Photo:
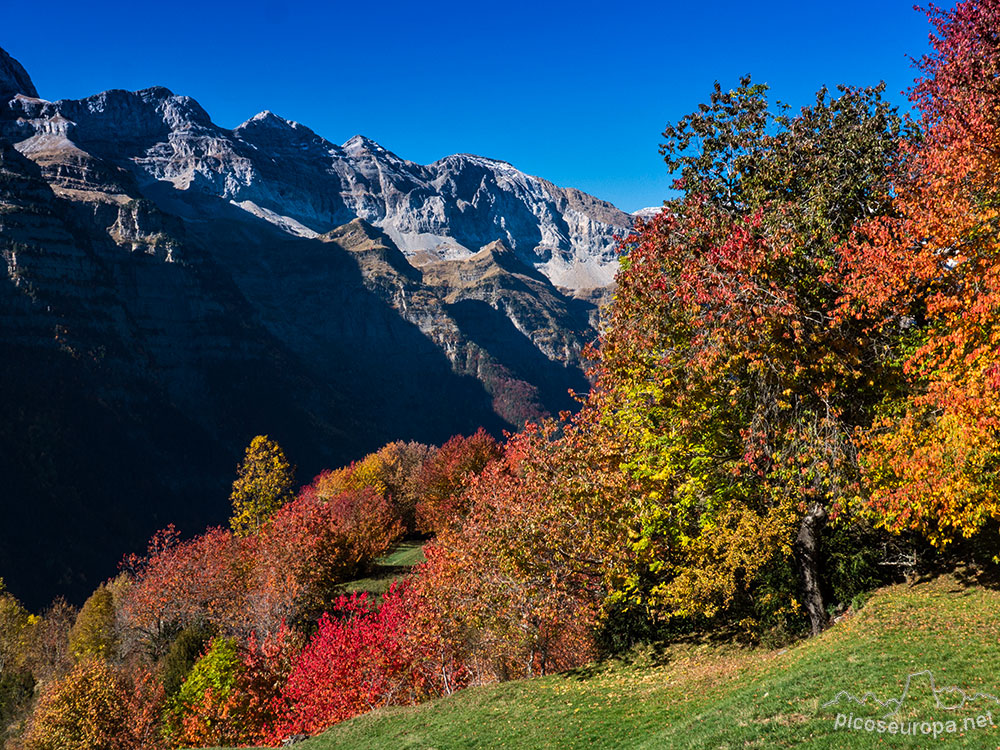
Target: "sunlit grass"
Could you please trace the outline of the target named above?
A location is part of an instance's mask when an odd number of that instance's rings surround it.
[[[367,592],[372,595],[380,595],[386,592],[392,583],[407,573],[415,565],[425,560],[421,541],[405,541],[398,544],[386,555],[378,560],[370,576],[345,583],[340,588],[344,593],[359,592]]]

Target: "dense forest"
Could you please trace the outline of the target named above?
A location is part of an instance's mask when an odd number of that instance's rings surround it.
[[[168,526],[77,609],[60,600],[36,615],[0,592],[0,730],[8,748],[65,750],[279,744],[380,706],[414,703],[472,686],[563,671],[649,643],[709,630],[743,641],[784,643],[822,631],[857,598],[898,574],[889,563],[900,554],[925,566],[995,565],[1000,553],[1000,316],[1000,0],[966,0],[950,10],[930,9],[931,52],[917,62],[911,113],[900,113],[885,100],[883,87],[823,89],[799,112],[769,100],[767,87],[745,76],[731,90],[717,83],[707,100],[663,132],[662,153],[678,193],[622,243],[616,293],[590,355],[593,386],[576,412],[533,423],[499,443],[483,431],[436,446],[398,441],[298,488],[290,455],[264,435],[250,443],[233,484],[231,524],[184,540]],[[402,540],[422,544],[424,559],[377,594],[359,585]]]

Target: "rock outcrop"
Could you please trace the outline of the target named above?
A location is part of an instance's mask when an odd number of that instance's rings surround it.
[[[38,94],[30,77],[20,63],[9,55],[6,51],[0,48],[0,100],[6,101],[19,94],[29,97],[37,98]]]

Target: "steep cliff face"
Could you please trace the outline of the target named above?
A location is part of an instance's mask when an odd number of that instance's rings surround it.
[[[230,132],[215,125],[197,102],[159,87],[136,92],[110,91],[81,100],[49,102],[23,95],[9,102],[6,137],[27,147],[36,136],[60,134],[84,151],[128,169],[148,196],[163,203],[163,208],[191,217],[211,216],[214,208],[205,206],[204,197],[219,198],[296,236],[315,237],[358,217],[382,229],[407,256],[426,251],[443,259],[470,256],[492,241],[501,240],[527,265],[537,268],[557,286],[577,290],[606,286],[614,279],[616,238],[630,229],[632,218],[605,202],[525,174],[504,162],[466,154],[450,156],[425,167],[403,159],[367,138],[357,135],[338,147],[304,126],[263,111]]]
[[[0,56],[0,251],[6,272],[0,275],[0,572],[17,595],[37,606],[59,592],[79,599],[157,528],[173,520],[189,533],[227,518],[227,487],[242,448],[256,433],[269,433],[297,460],[303,482],[323,468],[344,463],[397,438],[437,442],[482,426],[496,433],[574,404],[567,392],[586,389],[580,351],[594,336],[595,304],[613,275],[615,238],[631,221],[607,203],[520,173],[504,162],[460,154],[427,166],[416,165],[359,136],[338,147],[303,126],[263,112],[232,131],[219,128],[196,102],[162,88],[106,92],[77,101],[42,101],[23,67],[3,52]]]
[[[5,101],[18,94],[22,94],[31,97],[38,97],[37,92],[29,76],[21,64],[13,58],[4,50],[0,48],[0,97]]]

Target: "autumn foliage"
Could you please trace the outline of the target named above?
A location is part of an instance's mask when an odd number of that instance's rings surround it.
[[[281,509],[253,540],[246,544],[249,576],[244,608],[258,632],[274,632],[283,621],[295,621],[305,616],[315,619],[336,596],[337,585],[364,574],[372,561],[383,554],[402,536],[403,528],[385,497],[370,489],[353,490],[327,496],[324,489],[324,476],[320,475],[313,484],[303,490],[298,498]]]
[[[313,734],[333,724],[360,713],[385,705],[408,703],[443,692],[442,680],[449,679],[452,687],[460,685],[461,675],[443,672],[428,674],[424,668],[427,656],[434,652],[434,641],[410,632],[409,627],[415,609],[421,606],[414,595],[405,588],[393,587],[379,603],[371,602],[365,593],[339,597],[332,608],[333,615],[325,614],[319,620],[317,632],[295,661],[282,693],[288,712],[272,731],[273,739],[298,734]]]
[[[899,220],[863,227],[864,246],[848,248],[847,256],[856,276],[851,309],[877,311],[884,327],[898,326],[908,331],[908,346],[898,354],[910,382],[907,394],[888,403],[883,416],[866,437],[863,462],[872,491],[868,504],[878,522],[894,532],[917,531],[939,547],[995,526],[1000,514],[996,468],[1000,454],[1000,371],[998,315],[1000,311],[1000,241],[997,208],[1000,191],[1000,84],[996,75],[1000,61],[1000,4],[992,0],[959,3],[950,11],[932,8],[929,13],[935,29],[930,52],[917,63],[920,75],[910,95],[920,114],[921,139],[910,146],[906,163],[897,180]]]
[[[451,526],[460,526],[469,509],[464,497],[465,479],[483,470],[488,463],[499,456],[500,448],[495,440],[481,429],[470,437],[454,436],[424,462],[416,478],[418,498],[415,509],[417,528],[428,534],[438,533]]]
[[[257,435],[251,442],[237,471],[237,477],[233,484],[231,500],[234,511],[229,524],[235,533],[242,535],[256,531],[283,505],[292,499],[295,485],[294,471],[280,446],[265,435]]]
[[[580,665],[595,655],[594,629],[601,618],[605,598],[622,566],[629,510],[626,503],[628,479],[617,470],[622,457],[613,444],[591,440],[598,426],[586,413],[576,423],[534,425],[508,440],[500,458],[487,465],[471,482],[463,500],[468,512],[462,524],[443,531],[426,550],[428,560],[413,586],[427,600],[426,630],[439,634],[462,659],[473,682],[487,682],[546,673]]]
[[[99,747],[114,750],[144,750],[159,746],[158,727],[158,709],[162,700],[162,692],[145,673],[129,679],[101,659],[84,659],[67,675],[49,684],[41,696],[33,714],[25,742],[28,750],[94,750]]]
[[[591,355],[593,387],[576,413],[530,423],[500,442],[483,430],[433,446],[399,440],[296,488],[292,466],[278,444],[260,435],[249,445],[233,486],[231,523],[185,539],[169,525],[77,611],[61,601],[37,618],[0,588],[0,713],[14,747],[34,750],[278,744],[378,707],[413,703],[471,686],[570,669],[650,640],[722,626],[744,638],[791,638],[825,628],[832,609],[893,575],[878,559],[882,545],[995,550],[1000,517],[1000,0],[966,0],[950,10],[929,10],[935,32],[911,94],[918,118],[902,117],[884,98],[883,87],[823,89],[799,111],[769,100],[766,87],[746,77],[731,91],[717,84],[705,103],[665,130],[661,152],[676,181],[676,196],[623,240],[616,292]],[[523,413],[530,394],[503,386],[504,413]],[[397,563],[423,544],[424,561],[409,569]]]

